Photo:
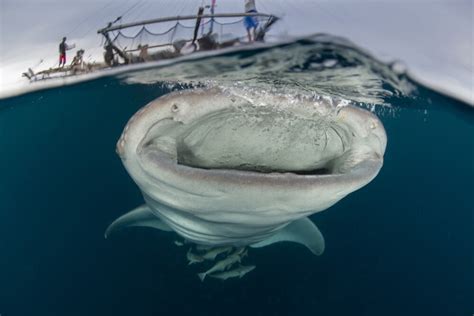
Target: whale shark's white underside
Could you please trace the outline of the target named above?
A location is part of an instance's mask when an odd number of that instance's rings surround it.
[[[326,100],[290,100],[281,96],[265,96],[265,100],[238,93],[211,88],[182,91],[164,96],[150,103],[135,114],[127,124],[117,145],[117,150],[127,171],[142,191],[146,204],[119,218],[108,229],[107,234],[116,229],[127,226],[145,226],[176,232],[190,242],[211,246],[231,245],[260,247],[279,241],[290,241],[303,244],[317,255],[324,251],[324,240],[318,229],[307,217],[312,214],[328,208],[350,193],[369,183],[377,174],[382,166],[386,142],[386,136],[383,126],[376,116],[365,110],[351,106],[338,107]]]

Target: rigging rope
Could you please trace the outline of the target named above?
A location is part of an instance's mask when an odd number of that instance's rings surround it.
[[[137,6],[135,12],[134,10],[134,14],[130,15],[127,19],[127,21],[134,21],[141,17],[143,14],[149,11],[151,11],[150,8],[152,4],[150,3],[143,2],[141,5]]]
[[[66,34],[66,37],[70,36],[81,26],[86,22],[90,20],[93,17],[95,17],[95,15],[88,15],[87,17],[77,24],[76,25],[73,29]],[[102,11],[108,7],[115,2],[112,0],[106,4],[98,10],[99,12]]]
[[[127,10],[118,17],[121,18],[127,14],[132,10],[139,5],[143,4],[144,1],[142,1],[144,0],[137,2],[133,5]]]
[[[137,44],[149,44],[149,48],[156,48],[160,49],[173,44],[175,40],[196,41],[199,27],[203,35],[206,27],[207,32],[212,32],[215,26],[218,32],[215,35],[217,41],[230,41],[234,40],[245,39],[245,30],[242,24],[242,19],[236,20],[232,22],[220,22],[212,18],[203,19],[197,18],[193,26],[183,24],[179,21],[163,32],[152,31],[144,25],[134,36],[125,35],[121,30],[110,32],[111,39],[118,47],[127,52],[137,50]],[[123,2],[118,6],[113,4],[117,4],[116,0],[112,0],[103,5],[93,14],[88,16],[75,25],[67,35],[70,36],[83,26],[88,25],[88,29],[80,38],[85,37],[93,29],[97,29],[98,25],[94,25],[93,21],[97,22],[97,17],[101,16],[101,20],[106,21],[107,17],[118,16],[113,13],[121,10],[121,14],[112,23],[122,20],[125,16],[127,20],[135,20],[148,12],[152,12],[151,8],[152,4],[145,1],[147,0],[133,1],[132,6],[129,1]],[[168,5],[169,11],[176,11],[176,16],[181,15],[185,8],[191,10],[195,13],[193,6],[199,6],[199,1],[182,0],[180,9],[174,1],[174,6]],[[99,56],[94,54],[103,47],[103,38],[101,37],[101,44],[92,48],[88,48],[88,60],[93,56]],[[200,5],[204,6],[205,2],[210,2],[211,6],[206,7],[212,9],[215,4],[216,0],[202,0]],[[56,59],[55,65],[49,68],[56,68],[59,64]],[[265,4],[261,6],[265,9]],[[127,9],[123,10],[126,5]]]
[[[105,10],[111,6],[112,4],[116,3],[116,0],[113,0],[108,2],[99,9],[95,11],[98,14],[92,14],[83,19],[78,23],[68,32],[67,32],[65,36],[68,37],[72,36],[77,30],[87,22],[91,21],[91,19],[99,17],[104,17],[104,10]],[[92,25],[85,33],[81,33],[77,38],[78,39],[82,39],[94,29],[98,29],[96,25]],[[131,7],[122,14],[123,15],[124,15],[131,11],[138,3],[137,3]],[[59,66],[59,62],[57,61],[48,68],[55,68]],[[33,68],[37,67],[39,65],[43,62],[46,57],[43,56],[43,58],[41,58],[40,63],[34,66]],[[109,15],[108,14],[107,10],[105,15]]]

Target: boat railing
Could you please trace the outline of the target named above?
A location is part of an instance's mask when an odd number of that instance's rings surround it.
[[[207,14],[197,15],[175,16],[144,20],[136,22],[121,24],[114,26],[109,26],[98,30],[97,33],[102,34],[113,31],[120,30],[137,26],[144,26],[150,24],[162,23],[166,22],[177,21],[177,22],[185,20],[195,20],[199,18],[205,19],[228,18],[238,17],[243,18],[248,16],[266,18],[270,18],[275,17],[274,15],[262,13],[222,13],[218,14]]]

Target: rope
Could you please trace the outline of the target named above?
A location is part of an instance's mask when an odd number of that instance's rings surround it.
[[[87,22],[94,18],[101,16],[103,17],[104,16],[104,12],[102,12],[113,4],[117,2],[113,0],[111,1],[110,1],[104,5],[98,10],[97,9],[98,14],[93,14],[89,15],[78,23],[68,32],[67,32],[65,36],[68,37],[72,36],[77,30]],[[78,39],[82,39],[83,38],[93,29],[97,29],[97,26],[91,26],[87,31],[79,36]],[[59,66],[59,61],[57,61],[48,68],[55,68]],[[39,63],[33,67],[31,68],[35,68],[41,64],[45,58],[44,55],[43,57]],[[124,13],[125,14],[132,9],[133,9],[133,5],[132,8],[131,8]],[[109,14],[108,13],[107,10],[105,15]]]
[[[184,8],[186,8],[189,0],[184,0],[183,6],[182,6],[180,11],[178,12],[178,16],[181,15],[182,11],[183,13]]]
[[[244,29],[242,26],[243,17],[237,20],[230,22],[220,22],[213,19],[203,20],[193,26],[187,26],[177,21],[175,25],[163,32],[154,32],[144,25],[134,36],[126,35],[120,30],[116,32],[110,32],[112,42],[116,42],[117,47],[132,49],[135,48],[135,44],[139,43],[141,44],[147,42],[150,46],[163,43],[170,44],[177,38],[186,40],[197,39],[198,28],[202,28],[201,32],[206,28],[210,28],[211,24],[220,29],[221,36],[224,32],[235,35],[233,38],[243,38],[246,36],[240,36]],[[120,10],[121,14],[115,19],[114,23],[126,17],[133,20],[138,18],[150,11],[151,4],[143,0],[137,2],[134,0],[128,0],[119,6],[112,6],[117,1],[111,0],[104,5],[92,15],[89,15],[78,23],[66,34],[69,36],[85,25],[90,24],[87,30],[81,38],[87,35],[91,29],[97,29],[97,26],[91,23],[91,19],[99,17],[108,17]],[[204,7],[206,0],[198,1],[182,0],[180,9],[176,4],[171,10],[176,12],[178,17],[185,9],[192,9],[193,5],[198,6],[200,1]],[[88,59],[95,54],[103,45],[103,38],[101,37],[101,45],[89,49]],[[60,64],[57,60],[52,67],[56,67]],[[262,4],[262,8],[266,9],[265,4]],[[193,38],[192,30],[194,29],[195,33]],[[227,25],[231,28],[226,30]],[[128,1],[133,1],[133,5]],[[127,7],[125,11],[123,7]]]
[[[149,11],[149,7],[151,6],[151,3],[142,2],[136,9],[133,15],[130,15],[127,19],[127,20],[134,21],[136,20],[144,14],[144,13]]]
[[[81,26],[86,22],[90,20],[92,17],[96,17],[96,15],[89,15],[79,23],[70,31],[66,34],[66,37],[70,36],[72,34]],[[102,11],[115,2],[112,0],[106,4],[98,10],[99,12]]]
[[[131,7],[119,16],[121,18],[127,14],[132,10],[139,5],[140,5],[144,2],[142,1],[144,0],[140,1],[131,6]]]

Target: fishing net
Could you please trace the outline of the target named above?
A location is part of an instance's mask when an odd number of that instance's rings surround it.
[[[177,22],[171,22],[157,23],[152,25],[133,27],[116,31],[110,32],[112,41],[119,48],[126,52],[134,52],[139,51],[139,46],[147,45],[150,50],[162,50],[172,48],[174,43],[181,42],[190,42],[193,40],[195,27],[192,22],[187,25],[177,20]],[[210,18],[202,20],[199,26],[197,39],[201,38],[205,36],[211,35],[214,40],[219,43],[238,41],[247,41],[247,31],[244,25],[244,17],[230,22],[225,22]],[[255,18],[258,22],[259,27],[263,27],[272,17],[266,16],[256,16]]]

